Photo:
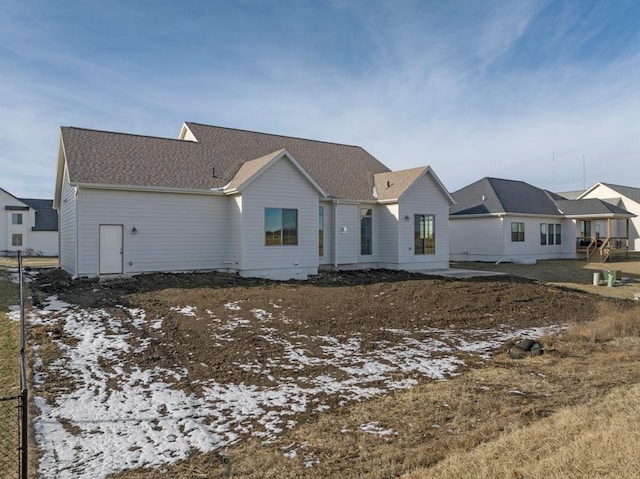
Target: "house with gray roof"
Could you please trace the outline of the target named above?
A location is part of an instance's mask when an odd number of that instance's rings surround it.
[[[58,256],[58,214],[53,208],[53,200],[47,199],[18,198],[0,187],[0,207],[5,213],[0,223],[0,255],[21,250],[24,254],[33,255]]]
[[[186,122],[175,139],[66,127],[61,127],[54,205],[60,216],[60,266],[75,276],[97,276],[164,271],[218,270],[247,276],[279,279],[304,278],[323,269],[391,268],[416,271],[448,268],[449,259],[448,210],[454,200],[429,166],[393,172],[361,147]]]
[[[582,199],[599,199],[607,203],[624,209],[636,215],[629,220],[629,248],[631,251],[640,252],[640,188],[636,187],[625,186],[602,182],[598,182],[584,192],[577,198]],[[615,238],[623,239],[625,235],[626,225],[618,224],[614,226],[612,234]]]
[[[596,198],[569,199],[521,181],[493,178],[483,178],[451,194],[456,202],[450,209],[450,252],[452,261],[488,261],[531,262],[535,260],[585,257],[590,259],[609,260],[614,254],[629,253],[630,221],[636,215],[626,209],[611,202]]]

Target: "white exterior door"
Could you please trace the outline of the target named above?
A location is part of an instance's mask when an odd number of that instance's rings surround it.
[[[119,274],[123,273],[123,225],[99,225],[99,274]]]

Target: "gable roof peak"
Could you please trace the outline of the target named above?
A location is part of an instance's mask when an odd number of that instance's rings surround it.
[[[186,126],[193,125],[208,128],[218,129],[233,132],[245,133],[268,136],[269,137],[277,137],[285,139],[306,141],[311,142],[339,146],[363,149],[361,146],[315,139],[306,138],[302,137],[278,134],[244,129],[211,125],[195,122],[185,122]]]
[[[558,216],[559,212],[553,202],[552,197],[547,191],[520,180],[513,180],[490,177],[485,177],[453,193],[454,198],[458,204],[449,211],[453,215],[479,215],[520,214],[554,216]]]

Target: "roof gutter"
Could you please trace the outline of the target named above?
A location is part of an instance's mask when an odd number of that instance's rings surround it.
[[[174,193],[198,195],[204,195],[223,196],[227,194],[226,192],[216,189],[205,190],[201,189],[190,189],[178,188],[156,187],[149,186],[127,185],[97,184],[91,183],[71,182],[70,185],[78,188],[123,191],[149,192],[168,193]]]

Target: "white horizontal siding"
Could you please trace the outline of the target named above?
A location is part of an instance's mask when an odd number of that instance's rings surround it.
[[[65,161],[59,209],[59,262],[61,267],[73,276],[77,276],[77,258],[78,254],[77,247],[77,211],[76,192],[75,188],[70,185],[68,171],[66,162]]]
[[[399,216],[399,205],[395,202],[394,204],[382,205],[378,208],[378,221],[379,227],[377,231],[378,255],[380,263],[384,265],[389,264],[398,264]]]
[[[228,242],[227,248],[228,252],[227,264],[232,271],[237,271],[240,267],[242,252],[243,231],[242,226],[242,219],[243,199],[241,195],[236,195],[230,199],[228,206],[228,233],[226,238]]]
[[[283,157],[252,182],[242,193],[242,227],[243,231],[241,257],[239,268],[241,274],[247,276],[282,278],[304,278],[310,274],[316,274],[319,262],[318,255],[318,217],[319,193],[287,157]],[[298,209],[298,245],[265,246],[265,229],[264,220],[265,208]]]
[[[5,206],[18,207],[27,207],[27,205],[4,191],[0,191],[0,225],[0,251],[5,250],[13,251],[24,250],[29,247],[29,234],[34,223],[33,210],[6,210]],[[18,234],[22,235],[22,246],[12,246],[12,234]],[[17,213],[22,215],[22,224],[12,224],[12,215]]]
[[[35,252],[40,253],[45,256],[58,256],[58,231],[31,231],[29,238],[29,247],[33,249]]]
[[[324,210],[324,252],[323,256],[319,257],[319,263],[323,265],[332,265],[334,262],[334,240],[335,236],[334,221],[335,214],[334,207],[331,202],[324,201],[319,203],[319,206],[322,206]]]
[[[335,243],[336,253],[336,262],[338,265],[345,264],[356,264],[358,261],[360,230],[359,219],[359,206],[350,204],[338,204],[336,207],[336,221],[337,231]]]
[[[9,240],[8,231],[9,226],[11,223],[11,216],[9,211],[5,211],[4,207],[8,205],[12,205],[15,200],[12,196],[0,190],[0,215],[2,215],[0,218],[0,251],[7,250],[9,245],[11,244]],[[16,203],[15,202],[15,206],[23,206],[25,205]]]
[[[503,237],[503,223],[502,218],[496,217],[481,218],[451,219],[449,223],[450,245],[450,259],[453,261],[481,261],[494,262],[499,260],[503,255],[504,246]]]
[[[508,261],[522,259],[534,259],[538,260],[551,259],[576,258],[576,250],[575,237],[573,237],[574,226],[570,220],[559,218],[504,216],[504,235],[503,235],[505,246],[503,256],[503,261]],[[562,241],[561,245],[541,245],[540,232],[540,223],[551,224],[561,224],[562,236]],[[525,242],[517,242],[511,241],[511,222],[523,222],[525,225]]]
[[[91,189],[80,189],[78,196],[78,252],[78,275],[96,275],[98,270],[98,242],[99,224],[124,225],[123,263],[125,273],[219,269],[224,269],[227,257],[228,231],[228,206],[229,198],[220,196],[164,193],[115,191]],[[135,226],[137,234],[131,232]]]
[[[430,175],[423,175],[403,196],[399,204],[399,219],[398,267],[401,269],[414,270],[436,269],[449,268],[449,231],[448,227],[449,207],[449,202],[439,186]],[[435,254],[415,255],[414,250],[414,218],[415,214],[435,215]]]
[[[503,261],[559,259],[576,257],[575,240],[575,223],[570,220],[561,218],[509,216],[500,217],[472,218],[460,218],[450,220],[451,247],[451,261],[485,261],[490,262]],[[540,223],[546,224],[548,233],[548,224],[561,224],[561,245],[542,245],[540,235]],[[523,222],[525,226],[525,242],[511,242],[511,222]]]

